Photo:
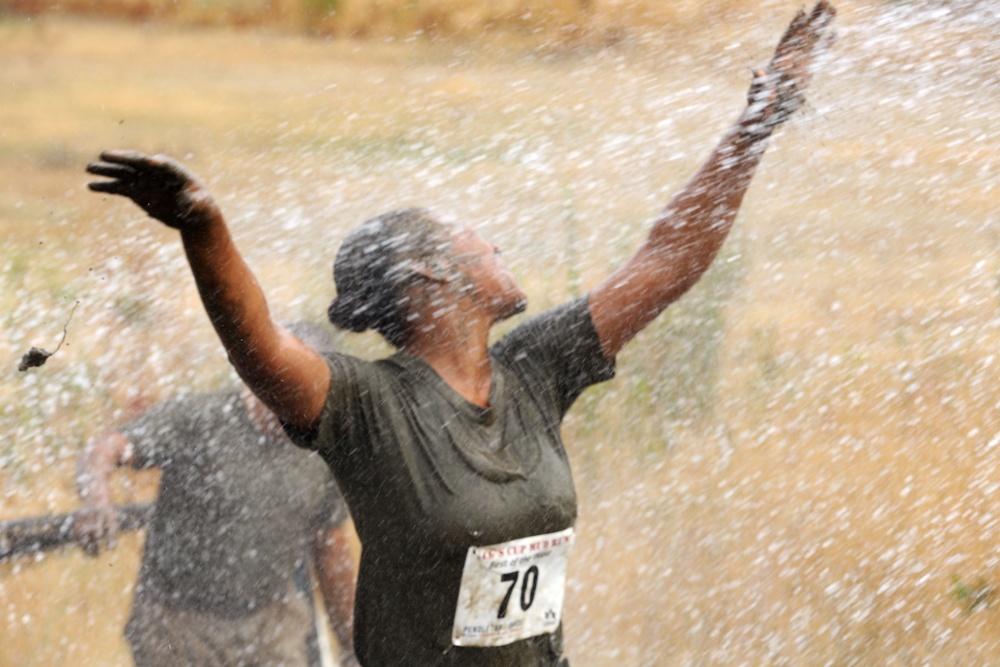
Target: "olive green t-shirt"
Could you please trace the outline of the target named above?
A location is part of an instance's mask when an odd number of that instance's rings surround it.
[[[525,666],[554,665],[562,652],[560,631],[486,649],[452,646],[451,633],[467,549],[556,532],[572,526],[576,518],[576,498],[567,457],[560,436],[560,422],[576,398],[589,385],[613,377],[614,363],[604,358],[584,298],[529,319],[492,348],[492,381],[489,409],[467,403],[424,362],[403,352],[373,363],[341,354],[330,355],[331,387],[317,433],[293,436],[301,444],[317,449],[329,463],[348,502],[363,548],[357,593],[355,643],[357,655],[366,667],[413,665]]]

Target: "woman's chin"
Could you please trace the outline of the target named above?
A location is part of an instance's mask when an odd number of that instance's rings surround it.
[[[524,312],[527,308],[528,302],[527,296],[522,293],[515,298],[508,299],[498,303],[498,321],[502,321]]]

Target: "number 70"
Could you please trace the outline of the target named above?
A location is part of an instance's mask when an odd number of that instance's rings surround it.
[[[502,582],[510,582],[510,585],[498,609],[497,619],[506,618],[510,599],[519,579],[521,579],[520,606],[523,611],[527,611],[531,606],[534,600],[538,583],[539,572],[537,566],[531,566],[525,571],[523,579],[520,575],[520,571],[515,571],[502,574],[500,578]]]

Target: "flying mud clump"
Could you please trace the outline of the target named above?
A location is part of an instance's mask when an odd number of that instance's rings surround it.
[[[39,367],[45,364],[49,358],[59,350],[66,338],[67,334],[68,326],[77,307],[80,302],[76,302],[73,307],[65,325],[64,325],[62,338],[56,348],[56,349],[50,352],[41,348],[32,347],[27,353],[23,355],[18,368],[19,371],[24,372],[31,368]]]

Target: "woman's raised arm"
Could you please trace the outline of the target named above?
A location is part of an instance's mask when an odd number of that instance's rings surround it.
[[[771,133],[791,116],[803,103],[817,46],[823,42],[836,11],[827,0],[820,0],[810,14],[799,12],[779,42],[772,60],[765,71],[756,71],[748,96],[748,105],[738,120],[726,133],[708,160],[682,190],[669,203],[654,224],[646,241],[629,261],[589,294],[590,311],[605,355],[610,358],[675,300],[693,286],[710,265],[728,234],[749,184],[766,148]]]
[[[300,428],[312,428],[321,413],[329,384],[329,369],[321,356],[293,335],[272,321],[265,297],[253,274],[237,250],[221,213],[202,182],[179,163],[163,155],[150,156],[132,151],[106,151],[101,154],[100,161],[87,165],[87,172],[108,179],[88,184],[91,190],[124,196],[134,201],[152,217],[178,230],[205,309],[228,354],[230,361],[248,387],[283,421]]]

